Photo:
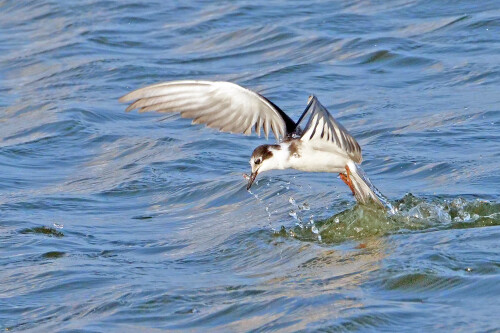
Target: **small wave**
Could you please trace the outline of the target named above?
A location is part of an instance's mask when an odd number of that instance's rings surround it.
[[[20,231],[21,234],[32,234],[45,235],[51,237],[63,237],[64,235],[63,233],[53,228],[49,227],[36,227],[32,228],[27,228]]]
[[[468,15],[463,15],[461,16],[453,17],[437,18],[423,21],[405,26],[404,28],[400,29],[398,33],[402,36],[407,37],[414,37],[427,34],[433,33],[438,31],[452,26],[463,21],[465,21],[470,18]]]

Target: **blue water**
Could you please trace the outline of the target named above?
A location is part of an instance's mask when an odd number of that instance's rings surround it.
[[[500,262],[500,3],[496,1],[276,1],[170,1],[0,1],[0,329],[4,331],[62,332],[257,331],[432,331],[479,332],[500,330]],[[349,190],[336,175],[283,171],[264,174],[249,194],[242,173],[249,173],[248,159],[254,147],[265,142],[262,138],[230,135],[194,125],[176,115],[125,113],[117,98],[134,89],[158,82],[191,78],[232,81],[260,92],[297,119],[313,93],[358,140],[363,149],[363,167],[373,182],[399,209],[393,217],[355,204]]]

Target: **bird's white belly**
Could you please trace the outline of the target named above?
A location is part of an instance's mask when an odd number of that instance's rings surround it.
[[[301,151],[300,155],[290,157],[291,168],[303,171],[310,172],[326,172],[339,173],[345,171],[345,166],[348,161],[347,157],[337,154],[329,152],[322,151],[311,149]]]

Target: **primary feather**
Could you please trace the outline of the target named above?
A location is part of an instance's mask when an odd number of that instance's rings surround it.
[[[270,129],[278,140],[286,137],[288,133],[295,128],[295,123],[281,110],[275,105],[264,97],[252,91],[230,82],[185,80],[168,82],[153,85],[136,90],[120,98],[120,102],[133,102],[126,110],[137,109],[141,112],[153,111],[162,112],[179,112],[183,118],[193,118],[193,123],[206,125],[225,132],[251,134],[254,129],[259,135],[262,128],[267,139]]]

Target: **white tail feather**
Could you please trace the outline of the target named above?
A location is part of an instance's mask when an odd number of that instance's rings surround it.
[[[350,177],[355,190],[354,194],[358,202],[365,204],[372,202],[376,204],[382,208],[388,209],[392,213],[394,209],[387,198],[373,185],[361,167],[353,162],[349,162],[348,167],[349,165]]]

